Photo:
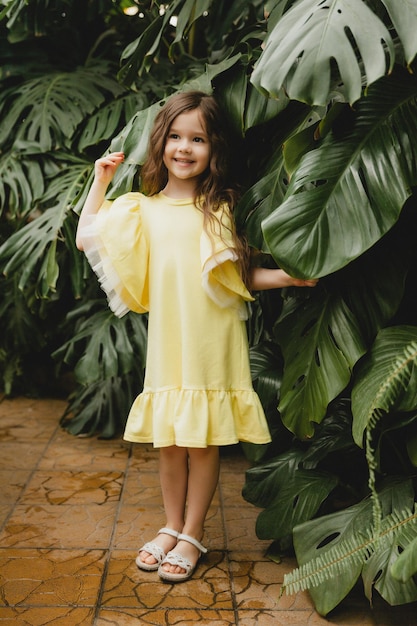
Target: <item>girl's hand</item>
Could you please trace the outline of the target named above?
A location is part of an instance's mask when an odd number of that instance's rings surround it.
[[[314,287],[318,284],[318,279],[306,279],[308,280],[293,278],[290,277],[292,281],[292,286],[301,287]]]
[[[318,284],[318,279],[300,279],[292,277],[288,273],[281,269],[272,269],[257,267],[252,269],[251,274],[251,288],[256,291],[261,290],[281,288],[294,286],[297,287],[314,287]]]
[[[124,152],[115,152],[110,154],[95,161],[95,181],[109,185],[114,176],[115,173],[120,164],[124,161]]]
[[[83,208],[81,212],[77,230],[76,241],[77,248],[80,250],[84,249],[83,233],[85,225],[88,223],[89,216],[93,215],[97,213],[104,200],[107,187],[111,181],[117,169],[124,159],[124,154],[121,152],[115,152],[99,159],[95,163],[95,173],[94,180],[89,191]]]

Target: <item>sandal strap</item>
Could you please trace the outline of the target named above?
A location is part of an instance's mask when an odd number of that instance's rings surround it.
[[[195,546],[200,552],[205,554],[208,551],[199,541],[192,537],[186,534],[180,533],[178,536],[178,541],[186,541],[191,544]]]
[[[143,551],[149,553],[157,562],[159,564],[163,561],[166,555],[162,548],[153,542],[148,542],[143,545],[143,547],[139,549],[139,553]]]
[[[166,534],[171,536],[177,539],[180,533],[172,529],[164,527],[159,530],[157,534]]]
[[[185,557],[178,553],[175,553],[170,550],[162,562],[162,565],[167,564],[178,566],[185,570],[185,574],[186,572],[187,576],[194,567],[192,563]]]

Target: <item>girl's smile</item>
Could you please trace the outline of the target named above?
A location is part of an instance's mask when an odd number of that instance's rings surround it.
[[[210,159],[210,142],[201,119],[201,115],[197,108],[177,116],[171,126],[166,139],[163,161],[168,171],[168,183],[167,188],[187,183],[187,188],[190,184],[194,187],[198,179],[208,168]]]

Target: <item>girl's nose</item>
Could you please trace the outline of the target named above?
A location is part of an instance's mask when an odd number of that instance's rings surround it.
[[[185,140],[182,140],[179,146],[179,150],[183,152],[189,152],[190,150],[190,145],[188,141],[189,140],[183,139]]]

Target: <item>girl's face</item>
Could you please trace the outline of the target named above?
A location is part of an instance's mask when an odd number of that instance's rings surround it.
[[[172,123],[168,133],[165,145],[163,160],[168,172],[168,177],[169,183],[182,182],[197,182],[200,176],[205,172],[209,165],[210,159],[210,142],[201,119],[201,115],[198,109],[193,109],[177,116]]]

